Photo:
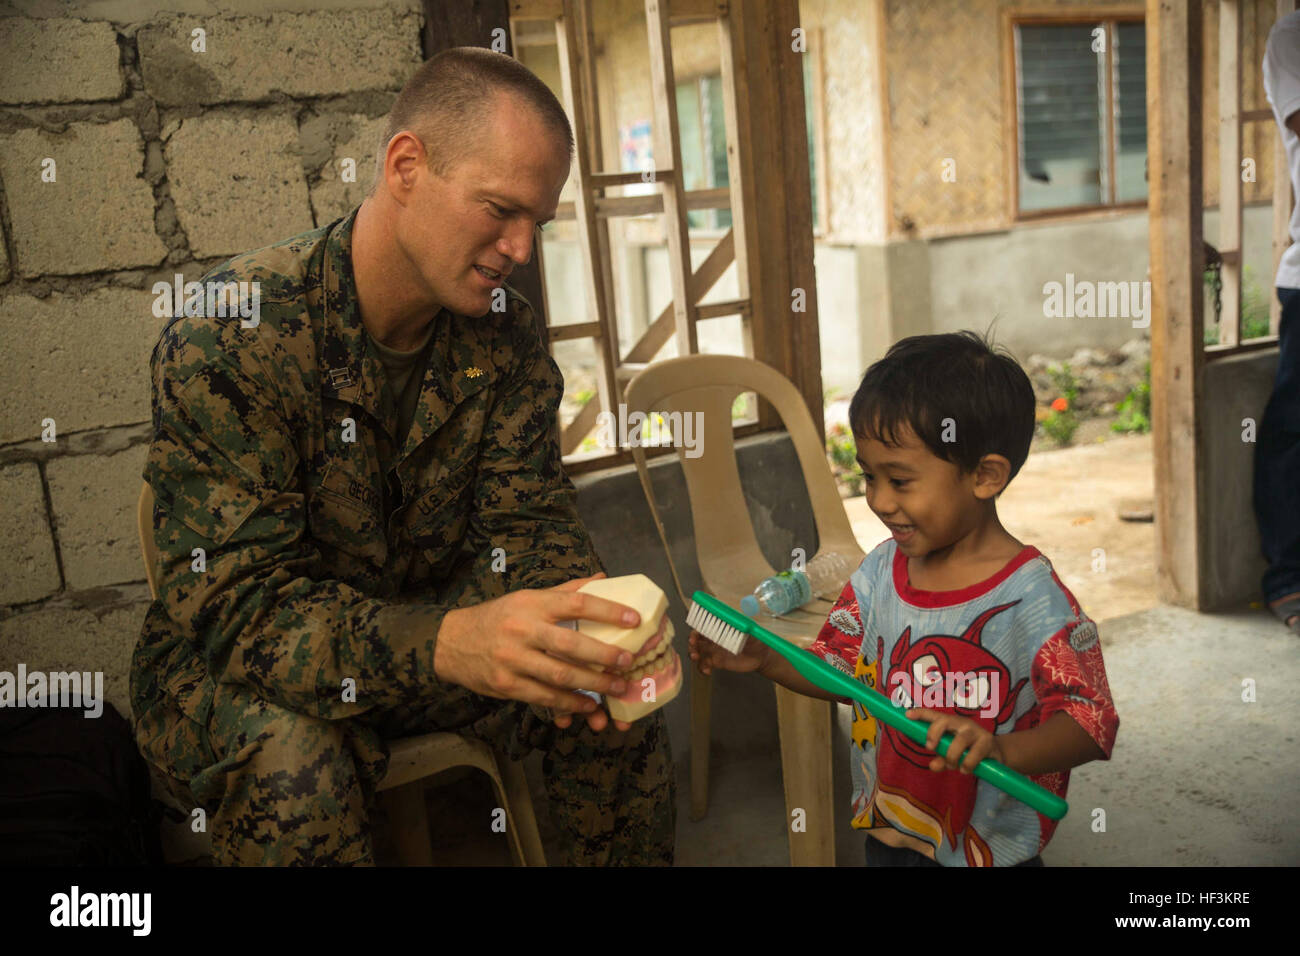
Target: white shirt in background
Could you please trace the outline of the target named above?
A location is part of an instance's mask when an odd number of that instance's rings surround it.
[[[1286,126],[1285,121],[1293,113],[1300,110],[1300,10],[1279,19],[1270,31],[1263,63],[1263,78],[1266,95],[1276,118],[1283,140],[1293,195],[1296,199],[1290,216],[1289,231],[1292,242],[1282,255],[1274,285],[1284,288],[1300,288],[1300,137]]]

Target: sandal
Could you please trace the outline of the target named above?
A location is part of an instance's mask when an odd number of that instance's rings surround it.
[[[1275,604],[1268,604],[1269,610],[1294,634],[1300,637],[1300,594],[1295,594]]]

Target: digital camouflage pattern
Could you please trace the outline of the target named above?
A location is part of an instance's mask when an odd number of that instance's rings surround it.
[[[133,656],[130,687],[139,745],[179,800],[207,808],[217,863],[373,863],[367,816],[388,761],[384,739],[445,729],[475,734],[516,758],[542,748],[552,812],[574,863],[672,863],[675,809],[671,754],[661,710],[627,731],[594,734],[581,719],[561,731],[541,708],[476,695],[433,674],[435,637],[445,612],[523,588],[547,588],[602,569],[576,511],[574,489],[561,466],[555,422],[563,378],[536,334],[531,307],[510,289],[505,312],[473,317],[437,313],[419,408],[403,445],[394,440],[398,412],[381,362],[361,324],[350,255],[355,208],[349,217],[231,260],[206,275],[203,282],[259,282],[260,321],[245,329],[238,314],[174,317],[160,335],[151,360],[154,433],[143,475],[153,490],[158,589]]]

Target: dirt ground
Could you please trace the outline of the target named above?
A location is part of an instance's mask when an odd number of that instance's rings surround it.
[[[1155,545],[1154,523],[1119,520],[1119,502],[1152,502],[1154,489],[1151,435],[1109,437],[1080,429],[1074,445],[1060,450],[1036,442],[1023,468],[998,500],[998,515],[1004,527],[1020,541],[1038,548],[1052,563],[1059,577],[1091,618],[1100,621],[1156,606],[1154,557]],[[866,551],[889,536],[883,524],[871,513],[864,496],[845,500],[846,509],[860,543]]]

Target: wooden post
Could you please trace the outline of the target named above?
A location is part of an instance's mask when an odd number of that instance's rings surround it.
[[[1149,233],[1151,276],[1151,387],[1155,477],[1157,593],[1160,601],[1201,609],[1204,580],[1206,479],[1198,450],[1204,450],[1198,413],[1203,368],[1202,227],[1203,192],[1201,162],[1202,0],[1147,0],[1146,13],[1149,186]]]
[[[596,46],[594,34],[594,21],[593,0],[581,0],[573,7],[578,15],[577,30],[577,47],[583,91],[585,134],[590,154],[588,169],[598,172],[605,170],[600,111],[600,89],[597,79]],[[600,266],[599,278],[603,287],[603,296],[607,313],[603,328],[611,370],[619,364],[621,352],[617,319],[617,302],[614,278],[613,248],[611,243],[609,218],[597,217],[595,227]]]
[[[745,210],[753,201],[752,194],[747,194],[740,156],[752,141],[749,137],[747,120],[748,96],[743,83],[738,82],[731,15],[718,18],[718,35],[720,51],[720,72],[723,92],[724,120],[727,150],[728,182],[730,195],[731,228],[735,234],[744,235]],[[738,297],[745,300],[751,296],[748,262],[745,248],[742,242],[736,249],[735,259],[737,274]]]
[[[663,223],[669,252],[669,268],[675,317],[675,335],[679,356],[698,353],[698,339],[695,324],[695,304],[687,298],[687,287],[691,269],[685,191],[676,105],[676,87],[672,56],[670,32],[671,27],[667,0],[645,0],[651,79],[651,92],[654,109],[654,161],[662,191],[664,215]]]
[[[1242,20],[1240,0],[1220,0],[1218,42],[1219,76],[1218,80],[1220,169],[1219,184],[1219,252],[1222,259],[1221,278],[1222,282],[1221,297],[1223,308],[1220,316],[1218,345],[1227,347],[1237,345],[1240,340],[1242,255],[1242,201],[1241,156],[1242,149],[1240,44]]]
[[[583,43],[579,31],[585,28],[585,20],[578,11],[578,0],[564,0],[564,15],[555,22],[557,45],[562,83],[570,98],[570,111],[574,126],[576,167],[575,211],[584,266],[584,283],[590,321],[597,323],[600,329],[596,344],[598,365],[596,383],[602,409],[616,415],[620,395],[615,374],[618,345],[616,322],[607,293],[610,287],[603,278],[607,265],[602,254],[591,184],[593,149],[587,142],[592,133],[580,53]]]
[[[800,26],[798,0],[732,0],[730,7],[734,72],[746,95],[737,97],[737,115],[749,132],[750,142],[739,153],[745,208],[744,232],[736,231],[737,248],[744,247],[751,290],[754,357],[778,369],[796,384],[820,432],[824,425],[816,283],[814,270],[810,180],[801,53],[793,51],[794,30]],[[764,428],[776,424],[776,417],[766,402],[760,402],[760,423]]]

